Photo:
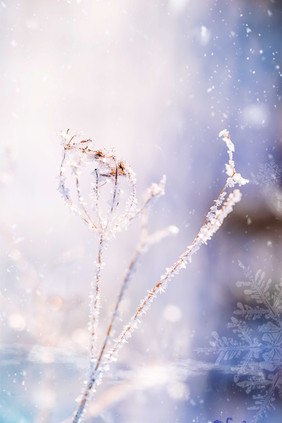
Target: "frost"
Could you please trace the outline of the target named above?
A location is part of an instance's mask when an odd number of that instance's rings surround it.
[[[79,139],[76,135],[70,136],[69,131],[61,132],[61,136],[63,147],[63,156],[60,168],[59,181],[59,190],[70,209],[75,213],[88,225],[89,229],[94,230],[104,239],[109,239],[129,223],[136,207],[135,180],[135,174],[127,163],[117,158],[113,150],[101,149],[97,149],[94,142],[89,139]],[[120,179],[123,179],[123,184],[127,184],[129,188],[129,192],[128,197],[121,200],[120,183]],[[165,179],[163,178],[160,184],[153,187],[154,191],[151,196],[158,196],[163,192],[164,188]],[[92,180],[89,187],[84,188],[84,179],[87,174],[91,176]],[[102,196],[104,199],[103,204],[107,205],[102,209],[100,205]]]
[[[79,140],[76,136],[70,136],[68,131],[62,135],[63,141],[63,156],[60,168],[59,181],[59,189],[66,203],[98,236],[98,256],[95,265],[96,269],[95,276],[91,282],[89,310],[89,322],[88,326],[90,339],[89,376],[76,412],[73,418],[73,423],[80,423],[91,394],[101,380],[102,374],[116,358],[121,347],[126,343],[140,324],[143,317],[157,296],[165,291],[169,282],[191,261],[192,257],[199,249],[201,245],[206,244],[220,227],[224,220],[233,209],[234,205],[240,201],[242,196],[241,192],[237,189],[230,193],[226,199],[227,189],[236,185],[242,185],[248,182],[235,169],[235,164],[233,158],[234,146],[226,129],[220,133],[228,148],[229,162],[226,167],[228,177],[224,186],[207,215],[199,231],[192,242],[172,265],[166,268],[164,273],[141,301],[136,311],[116,339],[112,340],[112,332],[119,315],[120,304],[136,269],[136,265],[141,255],[147,251],[150,246],[158,242],[169,235],[178,234],[178,230],[174,225],[149,234],[148,227],[148,209],[154,199],[164,195],[166,179],[164,175],[159,183],[154,183],[146,190],[140,209],[136,208],[135,174],[127,163],[118,159],[114,151],[103,149],[98,149],[90,139]],[[104,264],[103,257],[105,242],[109,242],[113,235],[131,223],[137,216],[141,216],[141,230],[140,239],[124,277],[101,348],[97,350],[97,340],[99,317],[101,305],[100,288]],[[122,190],[120,187],[124,182],[131,187],[131,194],[122,207],[121,194]],[[177,321],[180,317],[177,309],[171,309],[168,313],[170,320]],[[88,182],[89,176],[93,179],[85,185],[83,177],[86,172]],[[106,190],[106,200],[101,201]],[[122,208],[119,216],[116,212]]]
[[[229,133],[225,128],[224,130],[223,130],[219,133],[219,137],[223,139],[227,146],[228,150],[229,162],[225,165],[226,169],[226,173],[229,177],[227,180],[227,186],[231,187],[231,188],[235,186],[237,184],[240,186],[247,184],[250,181],[242,177],[240,173],[236,172],[235,168],[235,164],[233,158],[233,153],[235,149],[234,145],[230,138]]]
[[[260,269],[254,276],[250,268],[246,268],[240,263],[246,277],[245,281],[238,281],[237,286],[243,289],[246,302],[237,302],[237,308],[226,327],[234,334],[230,337],[220,336],[217,332],[213,332],[210,347],[198,348],[198,352],[216,356],[215,367],[224,361],[230,363],[231,369],[234,374],[234,383],[252,397],[254,405],[249,408],[253,412],[253,421],[258,422],[263,420],[274,407],[275,400],[282,397],[282,278],[280,284],[274,284],[271,279],[267,279]]]

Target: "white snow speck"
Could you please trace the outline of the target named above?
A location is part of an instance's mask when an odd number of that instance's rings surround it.
[[[212,92],[215,88],[214,84],[213,86],[209,87],[206,92],[208,93]]]
[[[202,45],[207,45],[210,39],[211,32],[208,30],[206,26],[202,25],[201,27],[200,36],[200,40]]]

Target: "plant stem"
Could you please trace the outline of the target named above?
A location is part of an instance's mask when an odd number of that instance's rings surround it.
[[[101,235],[100,238],[98,250],[97,267],[96,271],[95,284],[93,282],[91,285],[91,291],[90,295],[91,299],[90,304],[89,327],[90,333],[90,373],[85,390],[84,389],[83,395],[73,419],[73,423],[79,423],[83,415],[93,387],[96,380],[96,370],[93,366],[93,362],[95,355],[96,334],[98,323],[100,303],[100,284],[102,263],[103,245],[103,235]]]

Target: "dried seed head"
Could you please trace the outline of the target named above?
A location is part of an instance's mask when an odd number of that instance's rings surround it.
[[[119,159],[113,150],[101,149],[96,149],[93,141],[89,139],[84,139],[80,140],[75,136],[70,136],[68,131],[62,135],[63,145],[63,157],[60,170],[60,190],[66,202],[90,227],[105,237],[110,237],[115,232],[126,226],[134,212],[136,205],[135,182],[135,174],[127,163]],[[68,180],[68,188],[66,185],[66,180]]]

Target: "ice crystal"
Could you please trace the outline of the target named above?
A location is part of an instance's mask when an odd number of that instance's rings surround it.
[[[281,177],[281,168],[275,163],[273,159],[270,160],[270,161],[264,164],[259,165],[257,174],[253,176],[253,180],[256,185],[265,186],[265,187],[274,186],[278,184]]]
[[[249,409],[253,411],[253,422],[263,421],[269,411],[274,409],[274,401],[282,396],[282,278],[280,284],[274,284],[271,279],[267,279],[264,272],[258,270],[254,276],[250,268],[246,268],[240,263],[244,271],[245,281],[237,281],[237,286],[243,289],[246,303],[238,302],[237,307],[227,326],[233,333],[232,337],[220,336],[217,332],[213,332],[210,347],[198,348],[198,352],[216,356],[215,367],[227,361],[234,375],[234,381],[236,385],[252,396],[253,404]]]

